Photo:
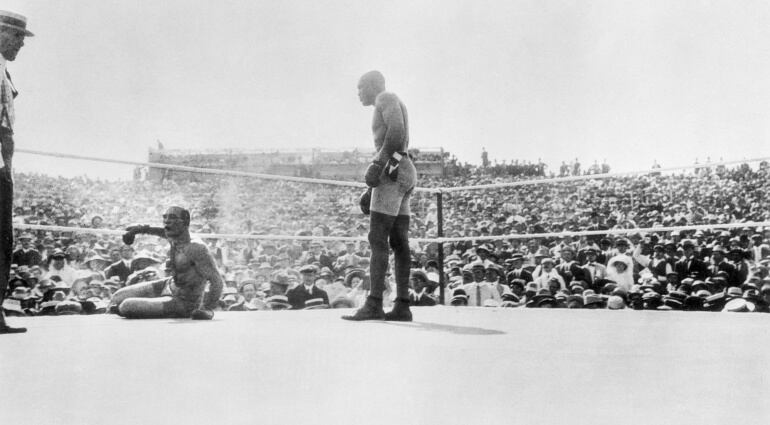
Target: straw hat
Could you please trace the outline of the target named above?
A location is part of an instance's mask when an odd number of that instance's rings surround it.
[[[27,21],[26,17],[12,12],[6,11],[0,11],[0,26],[17,30],[24,33],[28,38],[35,35],[26,29]]]

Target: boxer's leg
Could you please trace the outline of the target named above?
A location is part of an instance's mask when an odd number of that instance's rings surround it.
[[[396,270],[398,283],[406,272],[406,282],[408,286],[408,265],[410,258],[408,242],[405,236],[408,229],[409,207],[409,196],[414,186],[416,172],[411,161],[402,161],[402,170],[395,182],[383,174],[380,179],[380,184],[372,190],[370,213],[370,229],[368,237],[371,249],[370,271],[371,283],[370,294],[364,306],[357,311],[355,315],[342,317],[348,320],[373,320],[385,318],[382,308],[382,298],[385,287],[385,276],[388,266],[389,248],[395,244],[399,249],[396,258],[397,264],[403,266]],[[392,231],[399,215],[405,215],[406,219],[400,220],[402,230],[397,231],[398,236],[395,241],[388,241],[393,235]],[[403,267],[405,261],[407,265]]]
[[[120,314],[126,318],[135,319],[168,318],[190,318],[191,312],[195,309],[195,305],[183,301],[177,298],[170,296],[162,296],[153,298],[129,298],[124,300],[119,306]]]
[[[411,257],[408,244],[408,230],[410,211],[410,197],[414,184],[414,167],[410,161],[402,161],[402,167],[396,183],[383,175],[380,185],[372,190],[369,240],[372,252],[370,264],[370,271],[372,286],[370,295],[381,298],[385,287],[385,274],[387,270],[389,251],[389,247],[393,248],[395,256],[395,274],[399,296],[408,297],[409,264]]]
[[[388,266],[389,252],[389,238],[397,217],[372,211],[370,221],[370,231],[368,237],[371,249],[370,270],[371,287],[370,292],[370,296],[381,299],[386,286],[385,279]]]
[[[343,316],[343,319],[356,321],[371,320],[381,320],[384,318],[383,303],[383,293],[385,289],[385,277],[388,265],[389,250],[388,241],[388,237],[396,217],[378,212],[370,211],[370,224],[369,241],[371,250],[370,265],[370,272],[371,286],[369,294],[364,305],[353,316]]]
[[[123,300],[119,306],[119,312],[121,316],[128,318],[134,318],[138,319],[147,318],[162,318],[167,317],[166,310],[166,304],[172,301],[172,297],[168,296],[163,297],[149,298],[128,298]]]
[[[390,234],[390,245],[393,249],[394,253],[394,262],[396,285],[396,298],[391,311],[385,314],[385,320],[392,321],[412,321],[412,314],[409,308],[409,282],[411,262],[411,257],[408,240],[408,231],[410,218],[409,211],[409,196],[407,195],[404,201],[403,207],[396,218]]]
[[[119,312],[119,307],[123,301],[129,298],[152,298],[160,296],[166,284],[167,279],[162,279],[150,282],[145,282],[125,287],[120,289],[113,294],[108,311]]]
[[[395,218],[394,224],[390,232],[389,241],[390,247],[393,248],[395,268],[394,272],[397,290],[396,293],[397,298],[404,299],[408,299],[408,295],[411,260],[411,256],[408,241],[408,230],[410,219],[410,215],[400,215]]]

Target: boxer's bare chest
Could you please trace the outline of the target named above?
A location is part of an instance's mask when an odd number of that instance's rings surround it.
[[[171,260],[171,267],[177,276],[182,275],[188,275],[190,271],[194,271],[194,259],[192,253],[192,247],[190,243],[181,243],[177,244],[172,244],[170,254]]]

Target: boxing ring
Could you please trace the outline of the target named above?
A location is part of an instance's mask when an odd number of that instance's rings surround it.
[[[438,306],[414,308],[415,322],[346,322],[339,317],[352,311],[345,309],[296,311],[218,312],[212,322],[171,319],[130,320],[111,315],[10,318],[13,324],[29,328],[28,334],[4,336],[0,342],[0,379],[6,390],[0,401],[0,424],[87,424],[107,422],[121,424],[462,424],[491,423],[680,424],[764,423],[770,418],[770,409],[764,401],[770,396],[770,371],[763,365],[770,354],[770,316],[761,314],[720,314],[704,312],[542,309]],[[420,241],[442,243],[460,240],[487,240],[706,228],[767,227],[770,223],[742,223],[650,229],[630,229],[445,239],[441,227],[442,193],[480,187],[419,189],[438,198],[439,237]],[[208,238],[363,240],[353,237],[204,234]],[[20,229],[123,234],[117,231],[23,224]],[[565,181],[561,178],[504,184],[510,186]],[[574,177],[569,180],[605,178],[633,173]],[[359,183],[339,182],[357,188]],[[181,167],[153,163],[157,167]]]
[[[167,320],[130,320],[111,315],[13,318],[14,323],[29,328],[29,334],[2,338],[0,380],[6,388],[1,404],[3,424],[436,424],[561,423],[604,424],[761,423],[770,418],[770,408],[765,401],[770,394],[770,373],[765,364],[770,352],[767,315],[679,312],[542,309],[455,308],[439,306],[414,308],[415,322],[347,322],[338,318],[348,310],[275,311],[218,313],[213,321]]]

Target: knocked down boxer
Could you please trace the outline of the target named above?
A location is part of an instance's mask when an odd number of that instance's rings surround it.
[[[130,226],[122,238],[127,245],[133,244],[136,234],[148,234],[167,238],[171,244],[169,254],[168,268],[170,277],[154,281],[137,284],[120,289],[113,296],[110,310],[128,318],[190,318],[200,320],[209,320],[213,318],[213,311],[222,293],[223,283],[214,261],[207,247],[201,241],[192,241],[189,234],[190,212],[180,207],[171,207],[163,215],[163,227],[137,226]],[[210,287],[206,293],[206,284]]]

